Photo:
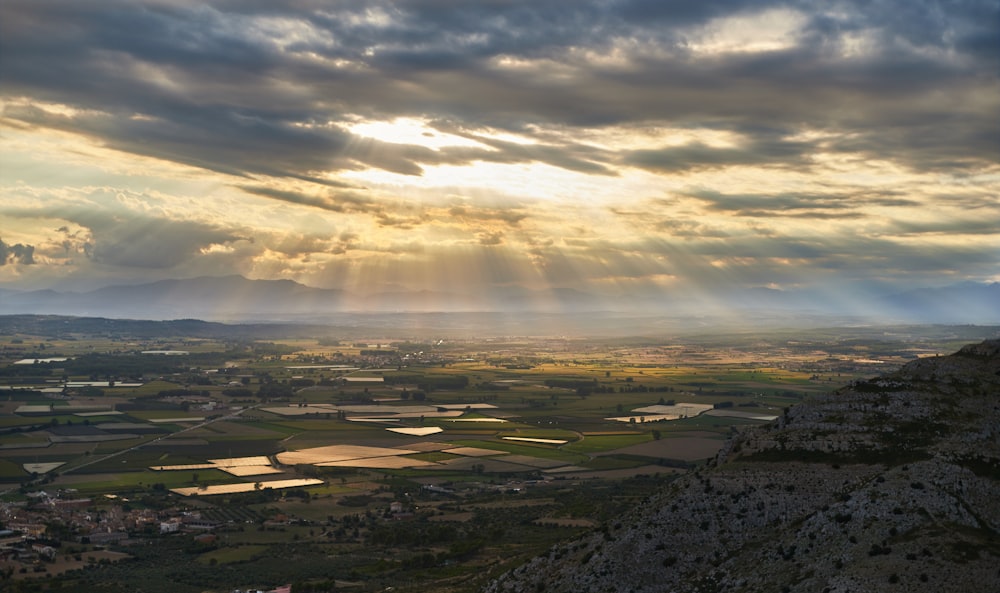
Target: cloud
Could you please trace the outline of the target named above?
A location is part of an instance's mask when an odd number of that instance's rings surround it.
[[[320,173],[371,167],[417,176],[426,166],[446,162],[544,162],[587,174],[614,175],[617,161],[662,172],[745,164],[798,166],[808,161],[809,143],[754,141],[744,147],[721,149],[699,144],[612,154],[576,146],[533,146],[493,141],[489,150],[437,150],[365,140],[344,130],[349,118],[440,117],[471,127],[486,125],[518,132],[546,126],[588,127],[669,121],[678,126],[766,127],[787,132],[816,127],[845,134],[827,149],[877,155],[914,167],[984,166],[997,137],[995,81],[979,73],[997,71],[997,54],[988,43],[997,11],[989,2],[967,2],[947,9],[932,2],[927,10],[857,9],[848,1],[826,10],[784,2],[733,1],[686,8],[672,3],[633,1],[610,7],[601,2],[409,3],[221,3],[211,6],[112,1],[45,3],[16,0],[4,3],[0,56],[6,94],[73,106],[76,112],[61,117],[9,108],[8,119],[87,134],[114,148],[232,174],[329,180]],[[728,15],[768,15],[779,9],[802,17],[785,50],[698,55],[689,48],[692,36]]]
[[[1000,142],[1000,57],[995,47],[999,9],[991,0],[875,4],[846,0],[817,4],[772,0],[706,2],[514,0],[500,2],[263,0],[180,3],[159,0],[7,1],[0,4],[0,121],[14,166],[0,172],[0,214],[20,224],[15,245],[0,243],[3,265],[34,262],[31,271],[179,275],[221,270],[370,283],[399,277],[404,284],[497,282],[568,286],[669,281],[704,285],[855,279],[995,278],[998,233],[996,148]],[[406,122],[419,133],[393,135],[393,122]],[[361,133],[374,125],[388,130],[377,138]]]
[[[221,225],[203,221],[170,217],[160,206],[161,199],[156,196],[108,188],[93,188],[84,192],[79,191],[57,194],[45,194],[20,206],[2,208],[3,215],[18,218],[68,222],[55,230],[59,247],[66,252],[80,250],[89,261],[100,266],[144,269],[170,269],[199,258],[215,249],[253,240],[247,235]]]
[[[510,226],[517,226],[530,215],[528,213],[515,207],[503,208],[476,207],[465,205],[455,205],[448,209],[447,213],[450,218],[457,220],[480,222],[500,222]]]
[[[744,146],[735,148],[710,146],[699,142],[695,142],[680,146],[630,151],[623,154],[622,159],[625,164],[659,172],[679,172],[694,169],[716,168],[740,165],[761,165],[803,168],[810,164],[808,154],[811,148],[806,142],[776,141],[770,142],[756,141]]]
[[[959,219],[915,222],[909,221],[895,221],[892,226],[892,231],[904,236],[911,235],[921,235],[930,234],[947,236],[962,235],[979,235],[996,236],[1000,226],[1000,215],[995,213],[991,218],[963,218]]]
[[[349,212],[371,212],[380,210],[379,204],[372,199],[355,192],[337,192],[318,195],[264,186],[250,185],[238,185],[237,187],[246,192],[285,202],[318,208],[332,212],[342,213]]]
[[[670,208],[662,209],[658,207],[659,200],[648,201],[641,209],[628,209],[620,207],[612,207],[608,210],[618,217],[625,219],[630,226],[641,228],[659,235],[665,233],[671,237],[684,239],[713,237],[718,238],[726,238],[730,234],[721,229],[708,224],[700,217],[674,213],[670,212]]]
[[[492,150],[448,149],[442,151],[444,157],[443,161],[452,164],[463,164],[474,161],[480,161],[498,163],[527,163],[536,162],[586,174],[614,176],[618,173],[609,165],[610,155],[607,151],[570,142],[555,144],[535,144],[527,145],[514,142],[498,140],[474,134],[467,135],[492,148]]]
[[[923,201],[894,195],[891,191],[862,189],[849,187],[828,187],[822,192],[778,192],[771,194],[741,193],[725,193],[710,189],[702,188],[688,190],[683,194],[702,201],[711,211],[756,218],[781,217],[794,217],[830,220],[835,219],[851,219],[869,216],[868,212],[874,207],[906,210],[923,206]]]
[[[478,240],[479,244],[488,246],[493,245],[499,245],[503,243],[503,233],[497,232],[490,232],[486,233],[481,233]]]
[[[20,243],[14,244],[7,244],[0,238],[0,266],[11,264],[31,265],[35,263],[34,256],[35,246]]]
[[[247,239],[210,225],[181,221],[137,219],[119,227],[105,227],[92,230],[94,242],[88,253],[89,257],[98,264],[143,268],[172,268],[194,257],[208,248]]]

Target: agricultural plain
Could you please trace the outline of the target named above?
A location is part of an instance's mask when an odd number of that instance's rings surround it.
[[[166,323],[153,336],[113,322],[96,331],[93,324],[68,319],[54,325],[6,322],[0,335],[0,488],[3,492],[3,526],[14,538],[28,534],[54,551],[5,555],[0,571],[10,591],[85,586],[104,591],[125,591],[140,578],[149,591],[227,591],[241,587],[273,587],[295,581],[304,589],[472,591],[484,579],[580,531],[598,528],[684,471],[713,457],[728,437],[747,426],[769,422],[802,399],[996,333],[996,328],[860,328],[720,335],[698,333],[650,338],[472,337],[349,332],[341,337],[328,328],[311,337],[253,339],[243,330],[209,336],[187,334]],[[123,554],[127,561],[85,560],[104,548]],[[193,563],[190,572],[172,573],[178,562]],[[83,557],[84,568],[63,560]]]

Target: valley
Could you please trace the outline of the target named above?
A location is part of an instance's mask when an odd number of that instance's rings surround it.
[[[779,420],[798,404],[918,359],[945,354],[969,342],[997,336],[998,328],[965,326],[863,327],[716,333],[683,332],[661,337],[478,337],[425,329],[392,335],[385,328],[298,326],[281,338],[272,326],[264,339],[254,339],[249,327],[184,323],[10,316],[0,322],[0,488],[3,494],[4,559],[0,571],[12,591],[73,590],[84,582],[90,591],[162,591],[225,591],[296,584],[293,590],[475,591],[505,571],[570,538],[605,529],[641,501],[658,495],[668,484],[715,459],[735,436]]]

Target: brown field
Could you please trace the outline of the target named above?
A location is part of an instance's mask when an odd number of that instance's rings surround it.
[[[150,469],[156,471],[187,471],[207,469],[216,469],[219,467],[212,463],[207,463],[203,464],[186,464],[180,465],[158,466],[150,466]]]
[[[232,484],[179,488],[172,489],[170,491],[183,496],[200,495],[206,495],[229,494],[247,492],[251,492],[258,489],[278,489],[302,487],[323,484],[323,480],[313,479],[290,479],[283,480],[260,482],[248,482]]]
[[[335,461],[331,461],[313,464],[320,467],[345,467],[375,469],[400,469],[416,467],[436,466],[437,464],[433,462],[398,456],[388,456],[384,457],[376,457]]]
[[[44,474],[65,464],[65,462],[43,462],[39,463],[29,463],[23,464],[24,470],[30,473]]]
[[[426,441],[424,442],[412,443],[405,445],[406,448],[422,452],[427,452],[440,451],[452,448],[452,445],[448,443],[442,443],[430,441]]]
[[[417,453],[420,451],[391,448],[350,445],[333,445],[280,453],[276,456],[279,462],[286,465],[309,464],[319,464],[329,462],[343,461],[368,458],[385,457]]]
[[[208,460],[208,461],[219,466],[224,467],[255,466],[270,466],[270,460],[265,456],[252,456],[250,457],[211,459]]]
[[[222,467],[218,468],[225,472],[238,477],[242,477],[259,475],[278,474],[284,473],[283,471],[268,465],[266,466],[242,466]]]
[[[388,431],[411,436],[425,436],[442,432],[444,431],[439,427],[402,427],[400,428],[387,428],[386,430]]]
[[[682,402],[671,405],[653,405],[631,410],[632,415],[647,413],[657,415],[672,415],[682,417],[692,417],[713,409],[713,405]]]

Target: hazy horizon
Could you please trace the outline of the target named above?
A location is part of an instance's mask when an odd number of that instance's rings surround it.
[[[876,4],[846,1],[817,4],[780,1],[679,3],[644,0],[561,2],[248,2],[8,0],[0,8],[0,289],[88,291],[107,286],[233,275],[349,292],[359,310],[393,309],[394,301],[364,295],[423,295],[422,309],[503,306],[571,312],[610,303],[621,308],[690,304],[692,313],[726,313],[761,298],[770,310],[882,313],[880,299],[910,291],[1000,282],[1000,55],[996,50],[1000,9],[995,2]],[[962,312],[975,321],[997,321],[968,308]]]
[[[0,315],[64,315],[129,320],[167,320],[190,319],[239,324],[267,323],[406,330],[435,330],[446,336],[454,330],[471,331],[479,335],[504,335],[645,336],[694,330],[737,331],[755,329],[922,325],[970,325],[984,327],[1000,324],[1000,284],[965,284],[873,298],[866,304],[834,302],[815,294],[750,293],[731,298],[719,298],[707,305],[697,300],[656,293],[611,299],[574,291],[553,296],[511,287],[489,297],[445,292],[423,293],[394,292],[360,295],[338,290],[315,289],[292,281],[250,280],[237,276],[162,281],[144,284],[106,287],[88,292],[10,291],[0,288]]]

